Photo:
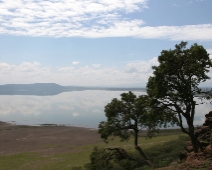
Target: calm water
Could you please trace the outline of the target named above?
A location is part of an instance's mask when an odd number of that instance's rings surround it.
[[[19,95],[15,96],[11,95],[0,95],[0,121],[11,122],[18,124],[30,125],[47,124],[58,124],[87,127],[94,128],[98,127],[99,122],[105,120],[104,111],[104,106],[112,100],[112,98],[118,98],[123,91],[113,91],[91,90],[85,91],[75,91],[62,93],[54,96],[31,96]],[[204,115],[212,110],[212,104],[208,104],[206,105],[200,105],[196,108],[195,125],[201,125],[205,119]],[[133,92],[137,95],[141,95],[146,93],[145,92]]]

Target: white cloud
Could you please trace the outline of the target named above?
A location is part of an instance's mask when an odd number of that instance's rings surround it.
[[[158,65],[157,57],[147,61],[138,61],[126,63],[123,63],[122,68],[107,67],[103,67],[83,66],[78,68],[68,67],[55,67],[57,68],[52,67],[42,66],[42,64],[36,62],[32,63],[24,62],[19,65],[13,65],[6,63],[0,63],[0,84],[36,83],[41,82],[45,82],[49,83],[50,82],[59,84],[64,85],[75,85],[92,86],[105,85],[103,86],[112,85],[126,85],[139,84],[143,87],[145,87],[149,77],[152,75],[152,66]],[[209,74],[212,78],[211,70]]]
[[[98,67],[102,66],[100,65],[102,64],[93,64],[92,66],[97,68]]]
[[[100,115],[101,112],[103,112],[98,109],[95,109],[91,112],[95,113],[99,113]]]
[[[9,0],[2,0],[0,3],[0,20],[1,24],[0,29],[0,34],[22,35],[27,36],[37,36],[60,37],[83,37],[90,38],[113,37],[134,37],[146,39],[153,38],[176,40],[180,40],[184,39],[189,40],[201,40],[212,41],[212,24],[189,25],[179,26],[155,26],[157,27],[144,26],[144,21],[140,19],[133,19],[129,17],[127,18],[123,14],[138,12],[145,8],[148,8],[147,4],[148,0],[86,0],[88,1],[80,0],[75,0],[69,1],[65,0],[55,1],[29,1],[21,0],[17,1]]]
[[[146,62],[147,61],[141,61],[131,62],[126,64],[125,71],[128,73],[151,73],[152,71],[152,66],[158,65],[158,62],[156,57],[152,59]]]
[[[49,36],[53,37],[66,36],[82,36],[87,33],[84,31],[89,28],[93,29],[97,28],[108,27],[113,24],[120,20],[124,20],[120,16],[122,12],[128,13],[132,12],[139,11],[143,8],[147,8],[147,0],[106,0],[86,0],[88,1],[80,0],[75,0],[69,1],[65,0],[55,1],[30,1],[20,0],[15,2],[12,0],[2,0],[0,4],[0,18],[1,26],[0,33],[3,34],[24,35],[35,36]]]
[[[72,72],[74,69],[74,67],[61,67],[63,68],[58,68],[58,71],[61,72],[67,72],[65,73],[69,72]]]
[[[78,115],[80,114],[76,113],[71,114],[75,117],[80,116]]]
[[[212,49],[207,49],[207,51],[210,55],[211,60],[212,58]]]
[[[2,97],[4,98],[0,105],[1,111],[2,109],[1,115],[11,115],[15,114],[15,115],[19,114],[23,115],[27,115],[31,114],[36,116],[40,115],[42,111],[38,109],[40,108],[45,109],[43,110],[48,111],[50,110],[52,105],[48,102],[51,101],[51,98],[49,97],[46,98],[41,101],[38,96],[17,96],[19,95],[12,96],[8,96],[10,95]],[[8,102],[11,101],[13,100],[16,102]]]
[[[0,78],[2,78],[1,84],[12,83],[20,83],[24,82],[28,83],[39,82],[48,82],[48,80],[45,80],[46,78],[51,76],[51,69],[48,67],[41,66],[41,64],[37,62],[30,63],[28,62],[23,62],[19,65],[12,65],[5,63],[0,63]]]
[[[57,68],[43,66],[39,63],[36,62],[32,63],[24,62],[19,65],[11,65],[7,63],[0,63],[0,84],[23,83],[51,82],[57,83],[63,85],[110,85],[127,84],[132,83],[142,82],[146,83],[148,76],[152,73],[151,66],[156,64],[156,58],[146,62],[142,61],[133,62],[124,64],[122,69],[115,68],[111,67],[103,68],[97,67],[101,64],[97,64],[90,67],[88,66],[83,66],[78,68],[70,67],[55,67]],[[131,71],[133,69],[136,71]]]
[[[80,63],[75,61],[71,63],[74,65],[76,65]]]

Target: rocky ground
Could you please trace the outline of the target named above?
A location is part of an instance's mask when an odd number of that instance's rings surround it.
[[[198,153],[194,153],[191,141],[187,141],[185,144],[185,152],[180,154],[181,164],[181,165],[173,167],[172,168],[172,169],[181,170],[192,170],[197,169],[212,170],[212,111],[209,112],[209,113],[205,115],[205,121],[203,124],[203,126],[198,127],[196,131],[195,130],[195,135],[198,139],[200,142],[203,149],[203,151],[199,150],[199,152]]]

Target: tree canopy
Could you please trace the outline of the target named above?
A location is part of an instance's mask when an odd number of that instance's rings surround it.
[[[150,77],[147,84],[147,91],[148,95],[152,100],[152,105],[156,108],[161,110],[165,109],[170,111],[177,115],[179,124],[183,132],[189,135],[191,139],[193,146],[194,151],[197,152],[198,151],[199,141],[195,138],[194,131],[194,126],[193,124],[195,112],[195,106],[202,103],[196,103],[195,97],[197,94],[201,94],[202,98],[209,99],[211,96],[211,91],[206,91],[202,90],[199,86],[201,82],[204,82],[210,78],[207,74],[212,66],[212,63],[208,53],[203,47],[195,43],[190,48],[186,48],[187,42],[182,42],[179,44],[175,45],[175,49],[171,50],[163,50],[158,58],[159,66],[153,66],[153,76]],[[185,119],[188,126],[187,130],[183,125],[183,118]]]
[[[101,135],[101,137],[107,141],[110,136],[116,136],[120,137],[121,141],[128,140],[133,134],[134,138],[134,144],[135,148],[140,154],[144,159],[147,159],[143,151],[138,145],[138,132],[144,128],[148,130],[149,138],[157,131],[158,125],[166,125],[166,122],[173,120],[170,112],[166,112],[163,117],[156,116],[151,113],[155,112],[149,107],[149,99],[147,95],[143,95],[137,96],[130,91],[127,93],[121,93],[121,99],[114,98],[112,101],[105,106],[105,114],[107,118],[107,121],[100,122],[99,127],[99,132]]]
[[[105,114],[107,118],[107,122],[100,122],[99,127],[99,134],[100,132],[102,138],[106,140],[111,136],[117,136],[121,138],[121,141],[128,140],[131,135],[134,135],[134,143],[135,147],[141,151],[144,158],[146,158],[145,154],[144,154],[138,146],[138,132],[143,128],[147,127],[148,119],[148,110],[147,105],[148,103],[148,99],[147,95],[142,95],[137,98],[135,94],[134,94],[130,91],[130,92],[121,94],[121,100],[115,98],[109,103],[105,106]],[[133,132],[128,131],[132,128]]]

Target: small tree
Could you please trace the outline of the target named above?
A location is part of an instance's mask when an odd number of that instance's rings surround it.
[[[146,156],[142,150],[138,145],[138,133],[141,129],[145,128],[149,130],[149,137],[151,137],[157,130],[157,125],[161,124],[166,125],[166,122],[171,122],[169,121],[173,119],[170,116],[171,114],[167,112],[166,116],[160,117],[153,116],[151,108],[149,106],[149,99],[147,95],[142,95],[138,97],[130,91],[130,92],[121,94],[121,100],[115,98],[109,103],[105,106],[105,113],[107,118],[107,122],[100,122],[99,127],[99,132],[101,135],[101,137],[107,141],[109,136],[117,136],[121,138],[121,141],[128,140],[132,134],[134,137],[134,144],[135,148],[140,154],[144,160],[148,160]]]
[[[149,78],[147,85],[147,92],[150,98],[152,98],[152,104],[156,106],[155,108],[159,108],[160,110],[167,109],[177,115],[180,128],[185,133],[190,136],[192,143],[194,151],[198,152],[199,141],[197,139],[194,134],[194,126],[193,124],[195,112],[195,106],[202,103],[197,103],[195,100],[195,95],[200,94],[205,94],[201,98],[209,99],[211,95],[211,91],[204,91],[197,86],[202,82],[204,82],[210,78],[206,74],[210,69],[212,67],[212,63],[207,52],[203,47],[196,44],[196,43],[189,48],[186,48],[187,42],[181,42],[180,44],[176,45],[174,50],[163,50],[158,58],[159,66],[153,66],[153,76]],[[183,125],[183,117],[184,117],[188,126],[187,130]]]

